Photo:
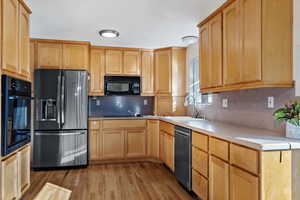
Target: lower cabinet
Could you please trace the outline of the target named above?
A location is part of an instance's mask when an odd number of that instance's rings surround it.
[[[165,133],[164,132],[160,130],[159,135],[159,158],[161,161],[165,161],[165,154],[164,141],[164,137]]]
[[[252,175],[246,172],[235,167],[231,166],[230,169],[230,200],[258,200],[259,198],[259,190],[258,192],[259,186],[259,182],[258,177]]]
[[[159,159],[159,124],[159,120],[148,120],[147,123],[147,155],[150,157],[157,159]]]
[[[113,130],[109,131],[104,131],[102,132],[103,136],[103,159],[123,159],[125,155],[125,148],[124,150],[125,142],[125,135],[123,130]]]
[[[165,163],[171,170],[172,171],[174,172],[175,171],[174,158],[174,136],[168,135],[170,134],[165,133],[164,136],[164,151],[165,157],[164,155],[165,159],[164,158],[165,162]]]
[[[229,198],[229,164],[213,156],[210,156],[209,169],[209,192],[210,200],[228,200]]]
[[[3,200],[7,200],[20,199],[21,197],[25,192],[28,188],[30,184],[30,146],[27,146],[15,154],[5,159],[1,162],[1,192],[2,190],[1,199]]]
[[[200,197],[201,200],[208,200],[208,180],[195,170],[193,168],[192,173],[192,189],[197,196]]]
[[[145,157],[146,155],[146,133],[145,129],[140,129],[142,130],[129,130],[125,131],[126,133],[126,157],[130,158],[141,157]]]

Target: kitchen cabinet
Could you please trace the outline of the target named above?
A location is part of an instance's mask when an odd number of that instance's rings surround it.
[[[30,58],[30,39],[29,30],[30,26],[29,15],[28,11],[22,6],[20,4],[19,9],[19,69],[19,74],[25,78],[25,79],[30,80],[31,75]]]
[[[195,194],[201,199],[204,200],[208,200],[208,180],[199,174],[196,170],[192,169],[192,189]]]
[[[165,154],[164,141],[164,137],[165,133],[161,130],[159,132],[159,159],[164,162],[165,162]]]
[[[94,161],[95,160],[101,160],[102,158],[102,140],[101,125],[101,121],[99,120],[89,120],[89,156],[90,160]]]
[[[165,163],[171,170],[172,171],[174,172],[175,171],[174,156],[174,136],[168,135],[170,134],[165,133],[164,136],[164,145]]]
[[[208,23],[201,27],[200,34],[200,67],[200,87],[201,89],[219,87],[217,86],[222,86],[222,28],[222,16],[223,15],[219,14],[212,19]]]
[[[63,69],[72,69],[85,70],[89,70],[89,44],[66,43],[65,43],[63,45]]]
[[[92,96],[103,96],[104,94],[104,84],[105,64],[105,51],[101,49],[96,49],[92,48],[90,54],[90,88],[89,95]]]
[[[231,166],[230,169],[230,200],[242,200],[240,199],[247,200],[258,200],[259,198],[259,182],[258,177],[252,175],[246,172],[235,167]]]
[[[172,112],[172,97],[168,96],[156,96],[155,99],[155,114],[161,116],[170,116]]]
[[[29,187],[30,185],[30,154],[31,156],[30,146],[28,146],[26,147],[17,153],[18,159],[18,177],[19,181],[18,182],[18,186],[20,189],[21,194],[23,195]]]
[[[127,130],[126,133],[126,157],[131,158],[141,157],[145,157],[146,155],[146,133],[145,129],[140,129],[142,130]]]
[[[112,130],[108,131],[104,131],[102,132],[103,136],[103,144],[102,142],[103,148],[103,159],[123,159],[125,155],[125,135],[123,130]]]
[[[154,54],[152,50],[147,50],[149,51],[143,50],[141,54],[141,69],[142,77],[141,75],[142,81],[142,96],[153,96],[155,95],[154,88]]]
[[[61,43],[47,42],[38,42],[37,45],[37,66],[35,66],[35,68],[42,69],[58,69],[62,68],[62,45]]]
[[[28,8],[24,2],[16,0],[3,0],[2,5],[2,30],[1,34],[2,38],[2,50],[1,48],[2,56],[1,60],[2,62],[2,67],[3,73],[14,77],[30,81],[31,77],[30,78],[29,51],[29,16],[32,12]]]
[[[223,160],[228,161],[229,161],[229,142],[220,139],[214,138],[210,138],[209,141],[209,145],[210,153],[215,156]]]
[[[209,169],[209,195],[211,200],[229,200],[229,164],[213,156],[210,156]]]
[[[5,200],[18,199],[20,195],[20,190],[17,179],[18,177],[18,158],[16,154],[2,161],[1,166],[1,178],[2,184],[1,183],[2,198],[0,199]]]
[[[200,53],[201,59],[200,63],[201,77],[201,93],[207,93],[269,87],[293,87],[292,68],[292,30],[293,0],[268,1],[258,0],[234,0],[225,2],[222,6],[199,24],[200,32]],[[218,84],[212,84],[212,74],[213,66],[221,65],[220,59],[223,53],[223,66],[222,75],[223,83],[220,78],[214,80],[219,80]],[[220,41],[218,36],[222,30],[223,25],[223,36]],[[222,54],[220,54],[220,49],[222,49]],[[276,14],[281,12],[281,15]],[[219,74],[215,72],[214,75]]]
[[[159,50],[155,51],[155,91],[157,95],[171,95],[172,91],[172,63],[171,52],[168,48],[167,50]]]
[[[160,141],[159,124],[159,120],[147,120],[147,155],[153,158],[158,159],[159,159]]]
[[[124,59],[123,72],[124,75],[140,75],[140,52],[138,51],[128,51],[128,50],[123,52]]]
[[[106,74],[113,75],[121,75],[123,71],[123,52],[120,50],[106,50],[105,53],[105,70]]]
[[[203,176],[207,178],[208,178],[208,159],[209,161],[208,154],[205,152],[204,152],[193,146],[192,149],[192,168],[195,170]]]

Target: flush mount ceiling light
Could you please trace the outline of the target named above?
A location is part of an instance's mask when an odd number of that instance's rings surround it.
[[[118,31],[109,29],[106,29],[99,31],[100,36],[106,38],[115,38],[120,36],[118,35],[120,35]]]
[[[189,45],[196,43],[198,41],[198,37],[194,36],[184,36],[186,37],[182,37],[182,40],[184,44]]]

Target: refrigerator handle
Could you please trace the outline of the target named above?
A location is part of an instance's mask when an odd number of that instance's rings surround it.
[[[61,97],[62,99],[61,103],[61,107],[62,119],[61,118],[62,123],[61,126],[63,127],[65,123],[65,77],[66,76],[62,75],[62,92]]]
[[[61,75],[59,75],[58,78],[57,93],[57,122],[59,126],[60,129],[61,127]]]

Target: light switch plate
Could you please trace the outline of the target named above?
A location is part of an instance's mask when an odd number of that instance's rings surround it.
[[[100,99],[96,100],[96,106],[100,106],[101,104],[100,100],[98,100]]]
[[[148,105],[148,100],[146,99],[144,99],[144,105]]]
[[[274,107],[274,98],[275,97],[271,96],[269,97],[268,98],[267,103],[267,107],[271,109],[275,108]]]
[[[223,99],[222,100],[222,107],[224,108],[228,108],[228,100],[229,99],[225,98]]]

